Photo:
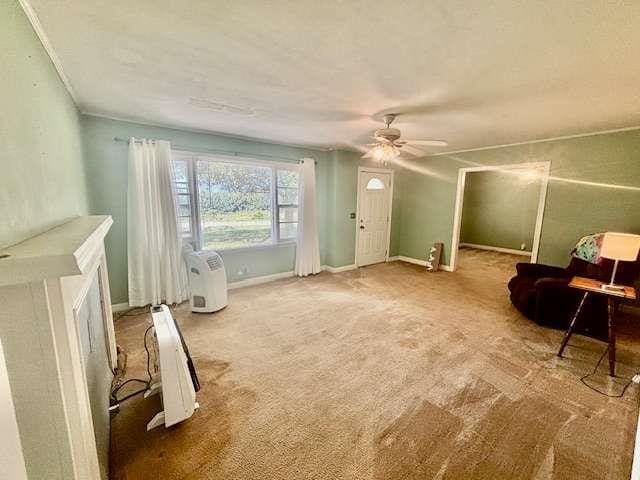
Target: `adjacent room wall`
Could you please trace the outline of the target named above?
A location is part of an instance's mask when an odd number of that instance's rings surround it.
[[[0,248],[14,244],[62,223],[72,217],[88,213],[88,204],[83,161],[81,133],[78,112],[49,58],[17,1],[9,0],[0,3],[0,61],[2,72],[0,76],[0,103],[2,110],[0,117],[0,164],[3,170],[0,179]]]
[[[149,138],[169,140],[175,145],[192,147],[197,151],[209,149],[227,150],[256,155],[262,154],[292,158],[316,158],[317,198],[321,260],[325,263],[327,250],[327,186],[328,152],[247,140],[224,136],[192,132],[84,115],[82,121],[91,210],[95,214],[108,214],[113,216],[114,224],[106,239],[106,246],[112,299],[113,303],[125,303],[128,297],[127,274],[126,206],[128,147],[127,142],[114,142],[114,137],[128,138],[132,136],[140,138]],[[296,247],[289,245],[281,246],[277,245],[226,253],[221,251],[230,283],[250,278],[293,271]]]
[[[478,245],[518,250],[531,251],[537,214],[541,180],[531,169],[532,176],[526,176],[525,172],[503,171],[491,171],[467,172],[466,176],[461,227],[460,242]]]
[[[502,165],[528,162],[551,161],[551,169],[542,229],[540,252],[538,261],[555,265],[567,265],[570,251],[580,237],[598,231],[613,230],[640,233],[640,129],[619,132],[451,154],[430,157],[412,162],[414,169],[399,172],[402,178],[400,255],[424,259],[426,246],[436,241],[444,242],[444,264],[449,263],[458,168],[484,165]]]

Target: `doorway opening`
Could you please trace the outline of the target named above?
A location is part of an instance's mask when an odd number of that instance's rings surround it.
[[[358,167],[358,180],[356,221],[356,251],[355,260],[358,267],[388,261],[389,253],[394,174],[393,170],[363,167]]]
[[[550,166],[550,162],[533,162],[507,165],[463,168],[459,170],[450,263],[451,270],[455,271],[459,263],[478,261],[503,265],[507,271],[512,271],[509,265],[524,261],[537,262]]]

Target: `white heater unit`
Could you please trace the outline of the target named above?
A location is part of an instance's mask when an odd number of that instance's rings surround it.
[[[223,261],[219,254],[214,251],[192,251],[184,253],[184,257],[188,271],[191,294],[190,299],[191,311],[201,313],[209,313],[217,311],[227,306],[227,279]]]
[[[199,406],[196,400],[196,393],[200,388],[196,372],[187,347],[177,324],[173,318],[169,309],[165,304],[151,306],[155,343],[153,347],[155,354],[155,375],[149,389],[145,393],[144,398],[160,392],[164,410],[155,415],[147,425],[147,431],[163,424],[168,427],[189,418]]]

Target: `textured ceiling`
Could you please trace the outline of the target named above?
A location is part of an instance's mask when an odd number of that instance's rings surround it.
[[[460,0],[383,2],[350,0],[247,1],[67,0],[30,0],[32,6],[63,67],[83,112],[172,126],[247,136],[289,143],[331,147],[366,143],[384,112],[402,113],[394,126],[402,130],[403,138],[443,138],[450,147],[430,148],[429,152],[448,151],[640,125],[640,1],[566,1]]]

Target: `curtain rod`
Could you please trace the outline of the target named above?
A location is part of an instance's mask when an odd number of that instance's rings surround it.
[[[241,157],[246,157],[258,159],[269,158],[269,159],[278,160],[289,162],[301,163],[300,159],[289,157],[277,156],[266,154],[258,154],[246,153],[234,151],[230,151],[205,147],[190,147],[171,143],[173,149],[180,150],[207,153],[215,153],[228,156]],[[123,142],[129,144],[130,140],[129,139],[115,136],[113,140],[117,142]],[[317,164],[317,160],[313,160]],[[150,140],[155,142],[155,139]]]

